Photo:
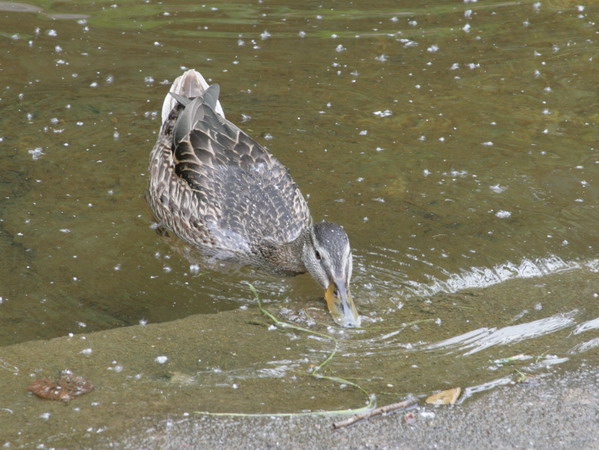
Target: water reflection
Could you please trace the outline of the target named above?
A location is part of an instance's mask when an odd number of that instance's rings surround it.
[[[560,314],[531,322],[508,326],[499,329],[495,328],[482,328],[436,343],[425,346],[426,350],[447,349],[451,352],[458,351],[467,356],[497,345],[507,345],[519,342],[528,339],[536,338],[565,328],[570,326],[574,323],[576,315],[578,311],[575,310],[568,313]]]
[[[599,329],[599,318],[597,318],[584,322],[583,322],[577,325],[573,331],[574,334],[579,334],[587,331]]]
[[[469,289],[486,287],[512,279],[541,277],[563,271],[598,265],[596,260],[584,262],[570,261],[565,261],[555,255],[545,258],[539,258],[535,261],[524,259],[518,264],[508,262],[491,267],[473,267],[461,270],[459,274],[445,273],[446,279],[436,279],[432,277],[431,281],[427,283],[407,282],[410,287],[408,295],[412,295],[420,297],[445,292],[453,293]]]

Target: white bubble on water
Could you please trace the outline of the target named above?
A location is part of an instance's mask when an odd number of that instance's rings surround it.
[[[28,150],[28,152],[31,156],[33,160],[37,160],[41,158],[41,156],[45,155],[42,148],[40,147],[36,147],[38,148]]]
[[[503,191],[507,190],[507,186],[502,186],[498,184],[490,186],[489,185],[489,189],[495,193],[499,194],[505,192]]]
[[[391,110],[387,109],[383,111],[377,111],[373,112],[373,114],[379,117],[387,117],[392,115],[393,114]]]

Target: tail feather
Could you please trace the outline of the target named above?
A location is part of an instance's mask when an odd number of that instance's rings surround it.
[[[189,98],[172,93],[169,94],[185,107],[180,114],[173,129],[173,149],[182,140],[188,138],[191,131],[195,126],[197,122],[203,119],[206,109],[201,107],[205,105],[215,111],[218,103],[219,88],[219,84],[214,84],[207,88],[202,95],[191,100]]]
[[[173,83],[170,90],[172,93],[189,98],[192,97],[200,97],[208,89],[209,85],[201,74],[194,69],[190,69],[177,78]],[[177,100],[171,95],[167,94],[164,100],[162,110],[162,122],[164,123],[168,117],[169,114],[176,104]],[[214,111],[223,117],[226,117],[219,101],[217,101]]]

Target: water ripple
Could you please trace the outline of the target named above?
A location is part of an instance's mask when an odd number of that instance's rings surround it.
[[[458,403],[460,404],[469,398],[478,393],[490,390],[500,386],[506,385],[512,383],[511,377],[504,377],[497,379],[484,383],[474,386],[470,386],[465,388],[461,397]]]
[[[464,357],[484,350],[493,346],[513,344],[524,340],[538,337],[552,333],[573,325],[578,310],[573,310],[569,312],[557,314],[549,317],[530,322],[499,328],[482,328],[432,344],[427,345],[424,349],[426,350],[449,349],[450,351],[464,351]]]
[[[586,268],[593,271],[599,262],[595,260],[583,262],[566,260],[554,255],[548,257],[532,259],[523,258],[519,263],[507,262],[490,267],[473,267],[461,270],[460,273],[444,273],[448,277],[444,280],[437,277],[430,277],[430,283],[407,282],[410,296],[419,297],[431,296],[440,293],[455,293],[466,289],[483,288],[514,279],[539,277],[575,269]]]
[[[588,341],[578,344],[572,348],[569,352],[571,354],[583,353],[588,351],[591,350],[599,348],[599,338],[595,338]]]
[[[573,334],[578,334],[582,333],[586,331],[599,329],[599,318],[595,319],[580,323],[573,331]]]

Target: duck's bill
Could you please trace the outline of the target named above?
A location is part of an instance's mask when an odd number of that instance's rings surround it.
[[[346,288],[344,283],[338,283],[331,281],[328,288],[325,292],[325,299],[329,310],[335,322],[344,327],[360,327],[360,319],[349,288]]]

